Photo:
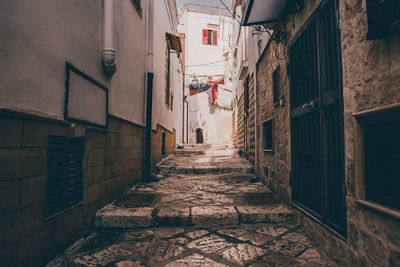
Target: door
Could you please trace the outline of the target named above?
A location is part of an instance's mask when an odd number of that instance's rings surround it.
[[[344,145],[342,85],[340,45],[337,24],[337,0],[325,0],[312,16],[301,33],[294,40],[289,48],[290,58],[289,66],[290,70],[291,94],[291,123],[292,157],[292,173],[291,180],[293,202],[321,221],[333,228],[341,234],[346,236],[346,217],[344,175]]]
[[[203,144],[203,133],[202,129],[197,129],[196,132],[196,143],[199,144]]]

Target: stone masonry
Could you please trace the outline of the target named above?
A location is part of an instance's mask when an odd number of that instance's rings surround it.
[[[190,147],[176,151],[157,165],[158,173],[152,176],[154,180],[134,187],[121,198],[99,211],[96,216],[96,229],[87,236],[81,239],[51,262],[48,266],[273,266],[337,266],[325,254],[321,253],[317,246],[305,237],[293,222],[293,214],[290,208],[280,203],[257,177],[251,174],[252,170],[248,162],[236,155],[237,151],[223,147]]]

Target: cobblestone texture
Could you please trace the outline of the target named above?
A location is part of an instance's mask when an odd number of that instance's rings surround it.
[[[152,193],[156,195],[155,200],[145,207],[134,207],[125,201],[123,206],[118,201],[99,211],[96,222],[98,227],[91,235],[80,240],[51,262],[48,266],[111,266],[126,267],[149,266],[215,266],[219,267],[228,266],[337,266],[310,241],[305,237],[291,219],[289,208],[282,204],[275,203],[256,206],[248,204],[243,194],[249,192],[269,192],[263,184],[252,174],[235,173],[225,174],[212,171],[211,174],[191,174],[177,175],[172,173],[159,175],[162,179],[132,188],[128,194]],[[216,152],[204,151],[203,155],[195,153],[195,158],[203,156],[202,163],[207,156],[211,162],[219,162],[215,158],[224,157],[224,161],[234,164],[236,156],[228,156]],[[193,154],[180,152],[179,157],[191,158]],[[126,197],[124,199],[138,199]]]

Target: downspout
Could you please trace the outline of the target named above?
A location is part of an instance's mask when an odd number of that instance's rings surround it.
[[[114,0],[104,0],[104,4],[103,27],[104,27],[103,34],[103,40],[102,59],[104,71],[107,76],[111,78],[116,71],[116,59],[115,57],[116,51],[114,48]]]
[[[144,165],[143,180],[149,180],[151,173],[151,142],[152,120],[152,110],[153,80],[154,76],[153,69],[153,41],[154,19],[153,21],[154,13],[154,4],[153,0],[148,0],[147,3],[147,37],[147,51],[146,55],[147,75],[147,86],[146,109],[146,113],[145,142],[145,146]]]

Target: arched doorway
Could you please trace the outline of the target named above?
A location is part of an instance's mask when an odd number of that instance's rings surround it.
[[[196,130],[196,143],[199,144],[203,144],[203,133],[202,128],[201,130],[200,128]]]

